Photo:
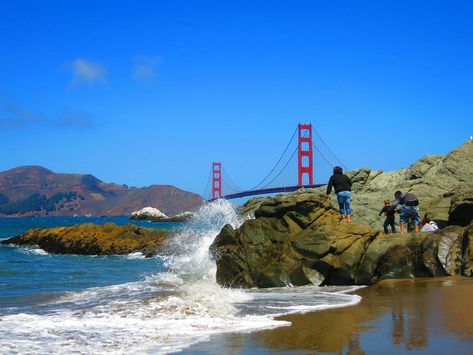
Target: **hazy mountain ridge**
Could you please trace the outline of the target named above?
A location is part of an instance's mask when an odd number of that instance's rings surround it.
[[[185,191],[170,185],[153,185],[141,188],[130,188],[125,185],[112,184],[106,183],[90,174],[75,174],[57,173],[40,166],[21,166],[0,173],[0,215],[20,216],[27,215],[83,215],[87,214],[96,215],[125,215],[147,206],[155,207],[171,216],[184,211],[191,211],[197,209],[203,200],[199,195]]]

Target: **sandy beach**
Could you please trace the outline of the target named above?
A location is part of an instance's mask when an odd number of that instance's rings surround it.
[[[459,277],[447,277],[430,279],[387,280],[372,286],[357,290],[355,293],[362,296],[362,302],[355,306],[282,317],[293,325],[275,329],[246,334],[232,334],[212,338],[209,342],[200,344],[184,352],[201,353],[281,353],[322,354],[326,353],[347,354],[401,354],[406,352],[432,354],[473,354],[473,279]]]

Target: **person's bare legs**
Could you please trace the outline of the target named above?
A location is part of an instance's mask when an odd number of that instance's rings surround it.
[[[415,231],[416,233],[420,231],[420,227],[417,223],[415,226]]]
[[[346,218],[347,218],[347,223],[351,223],[351,216],[348,214]]]
[[[400,233],[405,233],[405,224],[404,223],[400,223]]]
[[[341,219],[340,220],[344,222],[346,221],[346,215],[345,214],[341,214]]]

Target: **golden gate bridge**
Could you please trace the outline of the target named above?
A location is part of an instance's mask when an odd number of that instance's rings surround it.
[[[346,167],[320,136],[313,128],[312,123],[304,124],[299,123],[297,127],[282,154],[269,172],[258,184],[251,188],[247,189],[240,188],[230,177],[226,172],[221,162],[213,162],[204,195],[207,200],[212,201],[220,198],[227,199],[233,199],[257,195],[295,191],[301,188],[316,188],[324,185],[327,183],[316,183],[314,175],[314,158],[319,158],[325,162],[330,168],[330,175],[334,166],[338,165],[342,167],[346,170]],[[291,171],[293,167],[290,163],[296,163],[297,169],[297,184],[283,181],[284,172]],[[297,133],[297,143],[295,149],[290,149],[293,143]]]

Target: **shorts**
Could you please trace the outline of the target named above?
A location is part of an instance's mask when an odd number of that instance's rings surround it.
[[[408,206],[404,205],[400,210],[400,223],[404,224],[408,224],[410,220],[411,221],[416,225],[420,225],[421,221],[419,215],[419,207],[417,206]]]

